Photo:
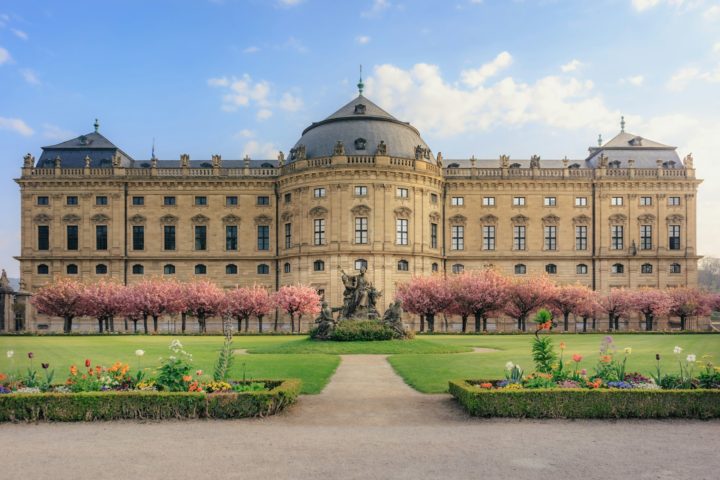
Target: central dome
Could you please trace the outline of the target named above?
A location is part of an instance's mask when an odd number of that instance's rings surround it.
[[[386,156],[417,159],[433,162],[434,156],[416,129],[406,122],[400,121],[366,98],[361,94],[324,120],[314,123],[304,130],[302,136],[290,152],[290,161],[305,158],[327,157],[333,155],[341,142],[345,155],[376,155],[380,144],[380,150],[386,150]]]

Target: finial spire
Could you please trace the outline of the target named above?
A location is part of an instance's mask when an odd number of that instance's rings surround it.
[[[625,121],[624,116],[621,116],[621,124],[620,122],[621,128],[621,132],[625,132]]]
[[[152,148],[151,159],[155,159],[155,139],[153,136],[152,144]]]
[[[359,82],[357,85],[359,93],[359,95],[363,95],[364,85],[362,78],[362,65],[360,65],[360,73]]]
[[[598,137],[597,141],[598,145],[598,147],[601,147],[602,145],[602,134],[599,134]]]
[[[94,131],[97,133],[99,129],[99,121],[96,117],[94,124]]]

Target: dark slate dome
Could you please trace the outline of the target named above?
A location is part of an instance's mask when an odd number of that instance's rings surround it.
[[[327,157],[333,155],[338,141],[342,142],[345,155],[376,155],[379,143],[383,142],[388,156],[416,159],[416,149],[420,158],[434,163],[434,156],[416,129],[406,122],[400,121],[360,94],[359,96],[322,121],[314,123],[304,130],[302,135],[290,153],[290,161],[301,158],[303,146],[305,158]]]

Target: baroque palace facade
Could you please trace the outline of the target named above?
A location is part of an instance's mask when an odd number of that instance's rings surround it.
[[[618,287],[697,285],[696,198],[698,183],[690,154],[681,161],[674,148],[623,131],[606,143],[590,148],[588,157],[579,160],[513,159],[505,155],[493,160],[470,159],[450,160],[432,152],[414,127],[395,118],[362,95],[362,83],[359,96],[325,119],[306,128],[286,159],[281,151],[276,160],[223,160],[218,154],[205,161],[181,155],[179,160],[135,160],[96,131],[44,149],[39,160],[26,154],[19,184],[22,197],[22,250],[19,257],[23,289],[32,292],[59,275],[90,282],[108,278],[129,284],[154,275],[182,280],[209,279],[224,287],[257,283],[274,289],[286,284],[304,283],[316,287],[333,306],[342,304],[342,287],[338,266],[349,272],[366,264],[370,281],[384,294],[378,305],[383,308],[393,299],[396,285],[414,276],[495,267],[508,276],[547,274],[560,283],[582,283],[602,292]],[[46,319],[29,319],[27,328],[45,328]]]

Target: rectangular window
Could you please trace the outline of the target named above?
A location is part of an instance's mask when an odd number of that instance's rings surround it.
[[[495,206],[495,197],[483,197],[483,206]]]
[[[290,223],[285,223],[284,227],[285,241],[285,248],[288,249],[292,247],[292,224]]]
[[[408,219],[396,219],[396,244],[401,245],[408,245]]]
[[[513,227],[513,250],[526,250],[526,226],[520,225]]]
[[[587,206],[587,197],[575,197],[575,206],[578,207],[582,207]]]
[[[165,225],[163,229],[164,240],[164,251],[174,251],[176,248],[176,227],[173,225]]]
[[[144,226],[132,226],[132,240],[133,250],[144,250]]]
[[[401,198],[408,198],[409,195],[408,190],[407,188],[401,188],[399,186],[396,190],[396,197]]]
[[[167,206],[172,206],[176,205],[176,197],[174,196],[165,196],[163,202],[164,205]]]
[[[525,197],[513,197],[513,206],[524,206],[525,204]]]
[[[207,197],[205,196],[196,196],[194,200],[194,204],[197,206],[207,206],[208,204]]]
[[[315,188],[314,191],[314,197],[317,198],[321,198],[326,196],[326,192],[325,188]]]
[[[556,197],[544,197],[544,206],[556,206]]]
[[[45,206],[49,205],[49,197],[47,196],[38,196],[37,199],[37,205],[41,206]]]
[[[284,202],[287,204],[291,203],[292,198],[292,194],[290,193],[285,193],[284,196]]]
[[[652,250],[653,246],[652,231],[652,225],[640,225],[640,250]]]
[[[611,206],[622,206],[623,204],[623,197],[612,197],[611,200]]]
[[[368,217],[355,217],[355,244],[368,244]]]
[[[269,205],[270,203],[270,201],[269,196],[258,196],[256,202],[257,200],[257,205]]]
[[[235,225],[226,225],[226,251],[236,251],[238,248],[238,227]]]
[[[438,248],[438,224],[436,223],[431,223],[430,226],[430,235],[430,247],[435,249]]]
[[[325,245],[325,219],[314,219],[314,245]]]
[[[144,204],[144,197],[142,196],[133,196],[132,199],[132,205],[137,206],[143,206]]]
[[[103,206],[108,205],[108,197],[106,196],[96,196],[95,199],[95,204],[99,206]]]
[[[680,204],[680,197],[676,196],[670,196],[672,197],[668,197],[668,205],[671,206],[679,206]]]
[[[680,250],[680,225],[669,225],[668,229],[669,235],[669,247],[667,247],[671,250]]]
[[[619,225],[612,225],[611,228],[611,250],[620,250],[624,249],[624,227]]]
[[[96,250],[107,250],[108,246],[108,229],[106,225],[96,225]]]
[[[436,204],[438,200],[438,195],[435,193],[431,193],[430,195],[430,199],[431,203]]]
[[[38,250],[46,251],[49,250],[49,225],[40,225],[37,227],[38,237]]]
[[[204,225],[196,225],[194,228],[195,246],[195,250],[201,251],[202,250],[206,250],[207,246],[207,227]]]
[[[354,192],[355,190],[355,196],[367,196],[368,191],[367,190],[367,186],[355,186]]]
[[[588,242],[587,234],[588,230],[588,226],[576,226],[576,250],[587,250]]]
[[[640,206],[651,206],[652,204],[652,197],[648,196],[641,196],[640,199]]]
[[[77,196],[67,196],[66,199],[66,204],[69,205],[78,205],[79,201]]]
[[[451,205],[454,206],[460,206],[464,205],[464,197],[458,197],[451,197]]]
[[[79,230],[77,225],[68,225],[66,229],[67,233],[67,250],[79,250]]]
[[[483,250],[495,250],[495,243],[496,239],[495,234],[495,226],[483,226]]]
[[[270,241],[269,234],[269,226],[265,225],[260,225],[257,229],[258,234],[257,235],[258,246],[258,250],[269,250]]]
[[[452,225],[451,228],[451,250],[464,250],[464,226],[460,225]]]
[[[226,206],[237,206],[238,204],[238,197],[236,196],[226,196]]]
[[[557,226],[544,226],[544,246],[545,250],[553,250],[553,251],[557,249]]]

